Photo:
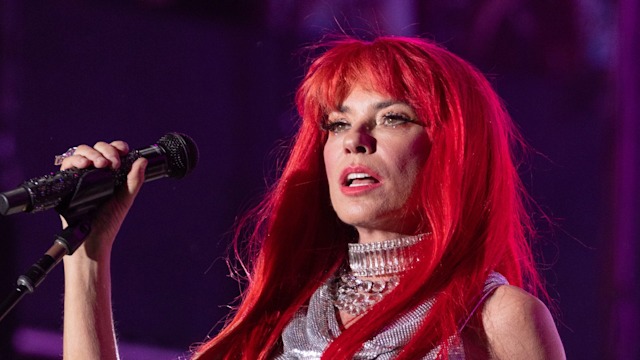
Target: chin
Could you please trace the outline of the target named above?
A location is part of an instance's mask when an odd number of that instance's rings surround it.
[[[399,219],[382,217],[379,214],[369,213],[354,213],[338,214],[339,219],[346,224],[355,227],[388,231],[393,228],[397,228],[401,222]]]
[[[407,235],[411,235],[420,232],[420,216],[413,212],[410,216],[405,208],[383,212],[365,211],[349,211],[337,212],[338,218],[346,224],[358,228],[382,231],[392,233]]]

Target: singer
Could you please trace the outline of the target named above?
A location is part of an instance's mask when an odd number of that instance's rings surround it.
[[[488,81],[470,64],[433,43],[417,38],[381,37],[371,42],[347,38],[327,44],[327,50],[312,63],[295,96],[302,123],[281,176],[261,203],[238,222],[236,246],[247,243],[253,254],[241,302],[219,335],[195,348],[193,359],[564,359],[564,350],[550,312],[540,299],[549,300],[537,274],[529,243],[534,231],[524,205],[524,190],[516,170],[513,147],[522,146],[518,132]],[[143,181],[146,159],[134,161],[125,186],[101,208],[91,235],[73,255],[64,258],[65,278],[64,359],[118,359],[110,301],[110,254],[116,234]],[[124,141],[80,146],[62,161],[62,168],[120,167],[120,158],[130,150]],[[251,234],[249,239],[240,239],[240,234]]]

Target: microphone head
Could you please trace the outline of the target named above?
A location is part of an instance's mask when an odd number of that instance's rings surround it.
[[[164,150],[168,165],[168,176],[174,178],[181,178],[190,173],[197,164],[199,156],[198,148],[193,139],[186,135],[180,133],[172,132],[163,136],[158,140],[157,145]]]

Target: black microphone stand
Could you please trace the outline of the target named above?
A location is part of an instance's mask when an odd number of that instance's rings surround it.
[[[63,216],[69,225],[60,234],[56,235],[53,244],[38,261],[34,263],[26,273],[18,277],[16,288],[10,294],[0,305],[0,322],[26,294],[33,293],[36,287],[40,285],[46,276],[62,259],[66,255],[71,255],[84,241],[91,231],[91,222],[98,207],[114,193],[115,181],[110,174],[99,172],[89,172],[84,174],[78,184],[77,190],[68,201],[56,207],[56,211]]]
[[[62,259],[64,255],[71,254],[80,246],[91,230],[90,219],[88,218],[66,228],[59,234],[55,235],[55,239],[53,244],[39,260],[33,264],[27,272],[17,278],[17,285],[13,292],[0,304],[0,322],[27,293],[33,293],[36,287],[39,286],[46,276]]]

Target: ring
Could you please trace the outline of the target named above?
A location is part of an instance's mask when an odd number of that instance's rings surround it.
[[[58,166],[61,165],[64,159],[73,155],[77,149],[77,147],[72,147],[67,150],[67,151],[60,155],[56,155],[54,159],[54,165]]]

